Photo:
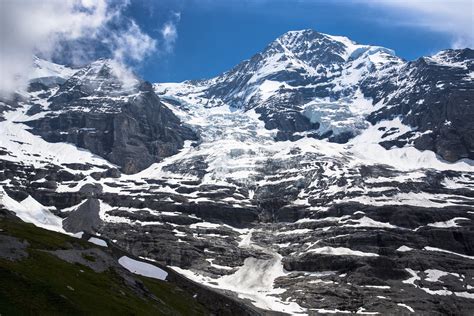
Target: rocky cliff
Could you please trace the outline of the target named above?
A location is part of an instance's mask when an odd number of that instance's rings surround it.
[[[154,92],[150,83],[139,80],[111,60],[99,60],[79,70],[57,88],[37,87],[35,92],[47,97],[43,106],[38,104],[27,113],[39,117],[28,121],[29,126],[33,127],[32,132],[41,136],[49,142],[67,142],[88,150],[119,166],[124,173],[135,173],[166,157],[176,154],[183,145],[185,140],[198,140],[197,135],[187,127],[168,109],[160,101]]]

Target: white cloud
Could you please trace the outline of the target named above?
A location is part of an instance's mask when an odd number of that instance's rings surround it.
[[[113,54],[114,58],[120,61],[124,61],[124,59],[129,58],[135,61],[139,61],[146,57],[148,54],[154,50],[156,45],[156,41],[147,35],[143,33],[135,22],[131,21],[129,26],[127,27],[125,31],[118,34],[112,34],[111,46],[113,47]]]
[[[357,1],[373,7],[381,7],[389,9],[395,14],[396,19],[391,20],[391,22],[402,24],[407,24],[432,30],[437,32],[449,34],[453,40],[452,44],[454,48],[469,47],[474,47],[474,0],[359,0]]]
[[[171,52],[174,48],[175,43],[178,37],[177,26],[181,18],[181,13],[179,12],[174,12],[171,19],[167,22],[164,25],[161,30],[161,34],[163,38],[164,42],[164,46],[167,53]]]
[[[23,89],[27,83],[25,75],[31,67],[33,54],[50,57],[63,51],[65,43],[76,41],[82,44],[88,40],[103,43],[118,61],[132,60],[138,61],[155,49],[155,40],[143,33],[135,22],[123,16],[122,11],[128,4],[128,0],[0,0],[0,96],[9,96],[14,91]],[[96,48],[92,45],[74,45],[73,57],[81,58],[90,55],[88,51]]]

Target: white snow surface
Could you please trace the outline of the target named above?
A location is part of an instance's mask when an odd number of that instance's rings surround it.
[[[201,133],[204,142],[196,147],[186,147],[178,154],[152,166],[134,177],[163,177],[174,178],[183,176],[161,171],[163,166],[194,157],[205,156],[208,167],[204,183],[225,184],[236,182],[246,186],[254,184],[269,185],[276,182],[267,177],[257,183],[251,180],[258,174],[258,165],[269,159],[291,159],[291,152],[295,150],[321,155],[331,160],[344,162],[349,168],[365,165],[383,164],[402,171],[410,171],[405,176],[411,179],[424,176],[419,170],[433,169],[442,170],[473,171],[473,161],[463,160],[456,163],[449,163],[439,158],[431,151],[419,151],[413,147],[397,148],[386,150],[378,144],[382,139],[383,132],[379,128],[397,128],[398,132],[390,137],[395,137],[413,129],[403,124],[399,118],[372,126],[364,125],[362,119],[371,109],[370,101],[365,99],[360,93],[358,98],[347,104],[348,120],[358,116],[360,124],[355,121],[341,124],[342,130],[348,126],[359,126],[359,135],[347,144],[337,144],[311,138],[305,138],[292,142],[274,142],[275,131],[265,129],[263,122],[259,120],[259,115],[253,110],[246,111],[233,108],[220,101],[206,98],[204,94],[205,86],[197,86],[187,83],[166,83],[154,85],[155,90],[170,99],[179,101],[181,105],[177,106],[163,99],[165,104],[178,116]],[[441,197],[420,193],[419,195],[401,194],[396,198],[377,199],[376,204],[387,204],[398,200],[398,204],[427,205],[440,205],[430,200]],[[315,101],[314,105],[321,111],[330,111],[331,107]],[[263,87],[268,86],[272,91],[278,87],[278,83],[267,81]],[[331,120],[328,124],[334,128],[338,121]],[[348,165],[345,157],[351,157]],[[336,173],[342,174],[344,170],[337,170]],[[291,178],[285,177],[281,181],[287,181]],[[374,202],[361,199],[360,202]],[[306,203],[303,197],[300,203]],[[339,112],[342,107],[335,107]],[[315,115],[313,110],[309,115]],[[454,184],[459,179],[453,179]],[[335,190],[341,190],[336,185]],[[312,107],[311,102],[307,107]],[[194,179],[190,175],[188,179]]]
[[[414,313],[415,311],[413,308],[403,303],[397,303],[397,305],[405,308],[409,310],[410,312]]]
[[[108,247],[107,242],[105,240],[95,237],[91,237],[87,240],[90,242],[99,246],[106,247]]]
[[[413,147],[394,148],[386,150],[379,144],[385,131],[379,129],[383,127],[387,129],[396,128],[399,132],[383,140],[389,140],[413,129],[403,124],[399,117],[391,121],[383,121],[367,128],[361,134],[350,141],[349,144],[350,150],[355,157],[361,159],[354,163],[360,163],[361,160],[366,163],[373,163],[384,164],[392,166],[399,170],[433,169],[440,170],[472,171],[474,167],[474,162],[470,160],[461,160],[455,163],[450,163],[441,159],[433,151],[421,151]]]
[[[162,280],[166,280],[168,273],[162,269],[152,264],[141,261],[136,260],[131,258],[127,256],[122,256],[118,261],[120,265],[121,265],[126,269],[135,274],[157,279]]]
[[[62,227],[62,219],[51,212],[50,209],[44,206],[34,199],[33,197],[29,196],[22,201],[18,202],[11,198],[4,190],[2,186],[0,186],[0,204],[4,206],[7,209],[13,212],[21,219],[26,222],[31,223],[39,227],[59,232],[65,233]]]
[[[443,249],[434,247],[427,246],[423,248],[423,249],[427,251],[439,252],[443,252],[449,254],[451,254],[457,256],[463,257],[469,259],[474,260],[474,256],[470,256],[463,254],[458,253]]]
[[[30,81],[33,80],[43,78],[59,77],[65,80],[71,77],[77,70],[66,66],[57,64],[34,56],[33,61],[33,66],[28,74],[28,78]]]
[[[371,253],[354,250],[348,248],[342,247],[335,247],[325,246],[327,247],[315,248],[307,250],[307,252],[330,255],[339,256],[365,256],[369,257],[378,256],[378,254]]]
[[[431,282],[443,282],[439,280],[439,279],[445,276],[451,275],[456,277],[458,278],[461,276],[457,273],[453,273],[440,270],[436,269],[428,269],[423,272],[428,276],[425,279],[426,281]]]
[[[470,221],[470,219],[469,218],[461,217],[457,217],[450,220],[442,222],[437,222],[428,224],[428,226],[440,228],[444,228],[459,227],[458,221]]]
[[[403,245],[399,247],[396,251],[401,252],[408,252],[413,250],[413,248]]]
[[[267,252],[272,255],[272,259],[264,260],[251,257],[246,258],[243,265],[237,271],[232,274],[215,279],[202,275],[192,271],[173,266],[171,268],[190,279],[214,288],[236,292],[239,298],[250,299],[255,306],[263,309],[282,312],[294,315],[303,315],[308,314],[306,310],[290,299],[283,300],[276,295],[287,291],[281,288],[276,288],[274,284],[276,278],[285,276],[289,273],[284,270],[281,255],[258,246],[253,244],[251,239],[253,230],[251,230],[242,234],[242,240],[239,246],[245,248],[255,248]]]

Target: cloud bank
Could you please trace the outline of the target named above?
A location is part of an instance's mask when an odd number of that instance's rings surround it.
[[[139,61],[154,51],[156,47],[156,41],[142,31],[136,23],[122,14],[128,4],[128,0],[0,0],[0,7],[0,96],[8,97],[15,91],[24,89],[27,83],[26,75],[32,64],[32,56],[35,54],[48,58],[60,55],[68,51],[71,63],[84,63],[94,50],[99,49],[110,53],[115,60],[121,63]]]
[[[381,7],[385,9],[390,9],[395,15],[396,19],[390,19],[391,22],[425,28],[433,31],[447,34],[452,37],[452,46],[455,48],[474,47],[474,0],[356,0],[359,2],[372,7]]]

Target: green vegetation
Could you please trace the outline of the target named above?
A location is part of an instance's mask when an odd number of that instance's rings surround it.
[[[102,273],[97,273],[88,267],[78,264],[71,264],[56,257],[44,250],[96,248],[92,244],[64,235],[44,230],[28,224],[0,218],[0,234],[6,234],[28,242],[31,246],[27,249],[29,256],[19,261],[11,261],[0,258],[0,315],[7,315],[189,315],[207,315],[206,309],[187,293],[171,283],[142,277],[134,276],[139,282],[136,287],[144,286],[149,294],[143,295],[131,286],[114,270],[110,269]],[[92,256],[86,260],[92,261],[96,259]]]
[[[0,217],[0,229],[6,234],[24,240],[28,241],[32,248],[39,249],[66,249],[71,248],[70,243],[80,245],[80,244],[86,247],[90,247],[89,243],[73,237],[39,228],[31,224]]]

